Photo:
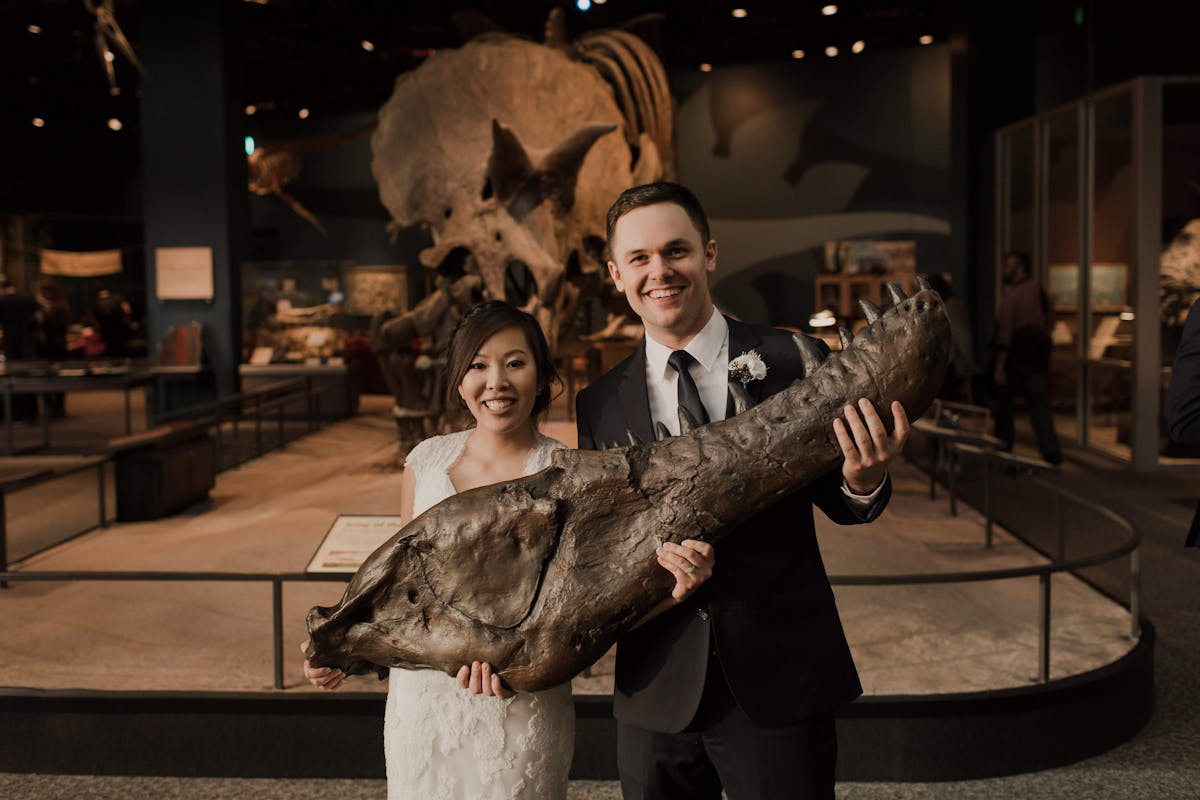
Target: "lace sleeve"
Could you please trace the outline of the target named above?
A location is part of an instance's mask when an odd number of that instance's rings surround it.
[[[411,467],[415,472],[422,471],[427,467],[434,455],[436,448],[434,442],[438,437],[430,437],[420,442],[411,449],[405,458],[405,467]]]

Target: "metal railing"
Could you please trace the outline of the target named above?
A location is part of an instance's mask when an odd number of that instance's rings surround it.
[[[916,573],[891,575],[830,575],[830,584],[848,586],[889,586],[967,583],[1037,577],[1039,582],[1038,629],[1038,680],[1047,683],[1050,674],[1051,576],[1060,573],[1071,573],[1077,577],[1080,570],[1110,563],[1126,555],[1130,558],[1130,577],[1127,607],[1130,614],[1130,637],[1136,641],[1141,635],[1141,566],[1140,535],[1135,525],[1126,517],[1105,506],[1038,477],[1029,476],[1023,480],[1051,493],[1053,501],[1056,549],[1050,554],[1013,530],[1012,534],[1049,559],[1049,563],[1022,567],[961,572]],[[984,545],[990,550],[993,546],[995,522],[992,483],[996,466],[1014,467],[1028,471],[1040,467],[1040,462],[1011,455],[1002,451],[967,444],[952,433],[944,434],[945,443],[953,456],[948,463],[947,483],[952,514],[956,513],[955,469],[963,455],[983,460],[985,467],[984,492]],[[1065,500],[1112,521],[1125,535],[1118,545],[1101,552],[1068,559],[1063,508]],[[925,429],[925,436],[940,436],[938,432]]]

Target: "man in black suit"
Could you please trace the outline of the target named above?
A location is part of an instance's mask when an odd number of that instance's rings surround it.
[[[624,798],[719,799],[723,787],[729,798],[833,798],[836,749],[833,709],[859,696],[861,689],[816,542],[812,504],[842,525],[868,522],[879,515],[891,494],[885,464],[899,452],[908,428],[902,407],[894,404],[895,434],[889,435],[875,410],[864,400],[833,424],[846,465],[749,519],[718,546],[712,578],[683,602],[668,601],[618,643],[614,708],[618,723],[618,760]],[[579,446],[587,450],[626,440],[626,429],[650,441],[657,422],[678,434],[678,407],[685,407],[701,422],[722,420],[733,408],[727,397],[730,359],[756,350],[768,372],[744,386],[757,401],[784,389],[805,372],[789,333],[724,318],[714,309],[706,279],[716,268],[717,247],[700,204],[688,189],[673,183],[657,183],[626,190],[608,211],[609,272],[645,325],[646,337],[636,352],[577,396]]]

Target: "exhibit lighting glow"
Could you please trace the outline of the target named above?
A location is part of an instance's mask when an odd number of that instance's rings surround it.
[[[301,119],[306,119],[310,116],[310,112],[308,108],[301,108],[298,112],[298,117]]]
[[[45,126],[45,119],[38,117],[32,118],[32,125],[35,127],[40,128]]]
[[[825,309],[812,315],[809,319],[809,325],[814,328],[821,328],[834,326],[837,322],[835,315],[829,309]]]
[[[699,66],[700,71],[705,72],[711,72],[713,68],[710,63],[701,63]]]
[[[800,49],[796,49],[798,50],[793,50],[791,55],[795,59],[803,59],[806,55],[804,50]]]
[[[372,41],[366,40],[362,40],[361,45],[362,49],[367,52],[372,52],[375,50],[375,46]]]
[[[734,18],[742,19],[747,17],[748,13],[747,9],[743,8],[734,8],[731,13]]]
[[[248,135],[244,137],[244,146],[246,156],[252,155],[255,149],[255,141],[253,136]]]
[[[39,34],[43,31],[40,26],[35,24],[31,24],[27,26],[27,31],[31,34]]]
[[[857,40],[852,44],[851,49],[854,54],[858,54],[863,52],[865,48],[865,42],[862,40]]]
[[[603,5],[608,0],[593,0],[594,5]]]
[[[835,46],[827,46],[824,51],[827,56],[831,58],[838,56],[838,48]]]
[[[925,35],[921,35],[918,40],[921,45],[930,45],[933,41],[933,36],[927,34]]]
[[[115,131],[119,131],[124,127],[119,119],[114,117],[109,119],[107,123],[109,129]]]
[[[821,13],[826,16],[831,16],[837,14],[839,8],[834,4],[827,4],[821,8]]]
[[[245,107],[245,115],[253,115],[257,112],[257,108],[254,104],[250,104]]]
[[[580,11],[585,12],[589,10],[591,6],[591,0],[577,0],[576,5]]]
[[[111,63],[114,61],[115,57],[112,51],[106,49],[103,54],[103,57],[106,62]]]
[[[1129,311],[1125,311],[1120,313],[1119,318],[1123,321],[1132,321],[1136,318],[1134,312]]]

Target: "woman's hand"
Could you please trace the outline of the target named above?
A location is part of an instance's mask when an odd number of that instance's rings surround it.
[[[517,694],[504,686],[502,680],[499,675],[493,672],[489,662],[474,661],[470,667],[463,665],[457,674],[457,680],[461,688],[466,690],[473,694],[480,694],[505,699]]]
[[[677,580],[670,596],[675,603],[682,602],[712,575],[715,559],[714,549],[711,544],[689,539],[678,544],[666,542],[656,550],[658,563],[673,574]]]
[[[327,667],[315,668],[311,666],[307,658],[307,651],[309,644],[309,640],[305,640],[300,646],[301,652],[306,656],[303,665],[303,671],[305,676],[313,686],[325,690],[336,690],[345,683],[346,676],[340,669]]]

